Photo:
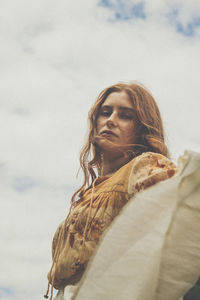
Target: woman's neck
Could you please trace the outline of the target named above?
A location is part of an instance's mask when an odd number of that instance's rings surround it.
[[[102,155],[101,168],[100,176],[112,175],[114,173],[124,165],[130,160],[128,157],[126,157],[123,155],[114,158],[110,156]]]

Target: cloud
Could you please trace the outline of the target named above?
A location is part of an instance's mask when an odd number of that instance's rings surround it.
[[[168,17],[172,25],[175,26],[175,27],[177,31],[178,32],[186,36],[194,36],[198,30],[200,26],[200,14],[197,16],[191,16],[191,18],[186,22],[182,22],[181,19],[181,13],[179,9],[173,9],[168,15]]]
[[[21,192],[23,192],[35,187],[37,184],[37,182],[33,179],[29,177],[16,177],[14,178],[13,179],[13,187],[16,191]]]
[[[14,291],[12,289],[5,287],[0,286],[0,297],[4,299],[10,299],[8,298],[14,294]]]
[[[198,9],[200,4],[196,2],[188,6],[188,2],[184,1],[169,1],[166,3],[163,1],[152,1],[130,0],[126,1],[122,0],[99,0],[99,5],[112,12],[112,16],[110,16],[108,20],[113,22],[130,21],[134,21],[138,19],[153,19],[157,21],[161,21],[165,19],[168,24],[170,25],[179,33],[186,36],[192,36],[196,34],[199,30],[200,24],[200,14]]]
[[[144,9],[144,3],[143,1],[138,3],[137,2],[139,1],[133,1],[136,2],[136,3],[132,3],[132,1],[128,1],[128,2],[118,0],[118,1],[105,0],[101,0],[99,3],[100,6],[107,8],[113,12],[114,14],[113,18],[109,20],[112,21],[127,21],[131,19],[145,19],[146,17],[146,15]]]
[[[9,294],[3,289],[3,297],[10,300],[37,299],[42,296],[46,288],[46,275],[51,263],[51,239],[56,228],[67,213],[72,195],[82,182],[80,177],[76,179],[79,164],[78,159],[80,148],[84,142],[87,129],[87,114],[98,93],[108,85],[121,81],[137,80],[145,85],[156,98],[163,117],[169,146],[174,160],[187,148],[200,151],[199,130],[199,53],[200,49],[198,20],[199,16],[199,1],[108,1],[64,1],[46,0],[42,1],[8,0],[1,1],[0,8],[2,17],[0,22],[0,78],[1,82],[0,93],[0,137],[1,141],[0,162],[0,186],[2,203],[1,230],[1,287],[15,292]]]

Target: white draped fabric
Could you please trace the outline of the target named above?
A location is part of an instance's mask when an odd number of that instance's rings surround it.
[[[179,161],[179,171],[173,178],[159,183],[139,193],[131,199],[103,236],[98,248],[73,296],[67,296],[67,287],[64,294],[55,300],[67,300],[71,298],[77,300],[178,300],[194,285],[200,274],[200,155],[196,153],[186,151],[184,155]]]

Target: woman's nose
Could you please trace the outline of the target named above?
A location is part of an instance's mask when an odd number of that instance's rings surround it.
[[[113,112],[109,117],[107,120],[107,125],[110,126],[116,126],[117,124],[117,115]]]

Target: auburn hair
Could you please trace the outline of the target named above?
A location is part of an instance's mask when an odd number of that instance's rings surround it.
[[[138,125],[137,144],[133,145],[132,150],[132,155],[130,159],[134,156],[138,156],[144,152],[153,152],[162,154],[167,157],[169,157],[169,153],[165,142],[162,118],[158,107],[154,99],[148,90],[138,83],[119,83],[108,87],[100,93],[96,101],[89,112],[89,131],[87,140],[80,154],[80,166],[84,174],[84,181],[82,186],[76,191],[72,197],[72,203],[74,203],[77,195],[81,197],[86,189],[90,186],[96,177],[95,169],[100,170],[101,166],[101,151],[97,144],[94,141],[94,137],[96,133],[96,123],[99,111],[102,105],[108,96],[110,94],[114,92],[125,92],[133,104],[137,120]]]

